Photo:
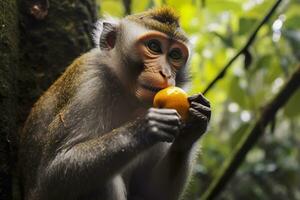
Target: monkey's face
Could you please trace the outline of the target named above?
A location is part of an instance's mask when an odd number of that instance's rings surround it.
[[[136,48],[143,65],[143,69],[138,76],[135,90],[135,94],[138,99],[147,105],[151,105],[155,94],[160,90],[167,87],[176,85],[176,76],[179,72],[181,68],[185,66],[189,55],[189,51],[186,45],[182,42],[171,38],[167,35],[163,33],[156,31],[151,31],[146,33],[139,37],[136,43]]]
[[[150,30],[142,24],[130,21],[126,19],[120,23],[115,23],[103,22],[101,28],[102,29],[99,35],[99,46],[103,53],[111,59],[103,60],[107,62],[106,65],[111,67],[126,88],[129,88],[139,101],[148,107],[152,105],[153,98],[158,91],[167,87],[177,85],[181,82],[184,82],[185,72],[185,66],[189,56],[189,50],[186,43],[181,39],[174,39],[180,37],[170,37],[174,32],[168,34],[155,30]],[[161,25],[167,28],[168,26],[162,23]]]

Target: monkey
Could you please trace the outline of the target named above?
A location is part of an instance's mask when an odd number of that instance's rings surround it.
[[[154,96],[159,90],[171,86],[183,87],[189,81],[188,64],[191,52],[189,40],[179,24],[179,16],[172,8],[162,7],[127,16],[121,19],[115,19],[107,18],[99,21],[94,35],[96,46],[92,49],[77,58],[40,98],[34,105],[25,123],[20,139],[19,164],[23,198],[27,200],[150,200],[177,200],[181,197],[188,182],[197,150],[196,143],[206,131],[211,115],[210,102],[201,94],[192,95],[188,99],[190,104],[188,121],[182,121],[180,116],[175,109],[159,108],[153,108],[152,103]]]

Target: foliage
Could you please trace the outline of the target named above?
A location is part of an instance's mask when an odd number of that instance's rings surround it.
[[[257,118],[262,106],[275,95],[292,72],[299,65],[300,55],[300,0],[288,0],[283,2],[269,22],[261,28],[255,41],[248,53],[238,58],[227,73],[207,95],[211,102],[213,111],[212,121],[208,132],[201,143],[201,154],[195,168],[195,175],[185,199],[198,199],[205,190],[235,146]],[[167,4],[176,8],[181,16],[181,24],[191,39],[194,51],[190,64],[193,78],[189,93],[191,94],[203,91],[210,82],[219,72],[226,63],[248,39],[249,35],[275,1],[265,0],[189,0],[185,1],[179,0],[132,0],[131,7],[133,13],[142,11],[154,6],[159,6]],[[268,130],[247,156],[246,160],[237,173],[223,192],[220,198],[229,199],[300,199],[300,153],[299,149],[300,143],[300,89],[278,114]],[[101,13],[120,17],[124,15],[123,1],[101,0]]]

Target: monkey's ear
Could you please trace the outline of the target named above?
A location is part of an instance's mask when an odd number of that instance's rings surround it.
[[[99,40],[99,47],[103,50],[109,50],[114,48],[116,40],[117,33],[117,29],[116,24],[113,24],[109,22],[103,22],[102,25],[102,31]]]
[[[102,50],[109,50],[113,48],[114,48],[117,36],[118,29],[120,22],[120,20],[119,19],[108,16],[105,16],[105,18],[97,21],[95,24],[95,28],[93,32],[93,39],[96,46]]]

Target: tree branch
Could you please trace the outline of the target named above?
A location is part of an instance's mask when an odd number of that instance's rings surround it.
[[[270,121],[274,118],[277,112],[300,87],[300,64],[297,70],[293,74],[289,80],[273,100],[265,106],[259,118],[256,122],[254,126],[249,133],[245,135],[245,136],[236,147],[233,151],[232,155],[226,162],[223,167],[220,171],[219,175],[215,178],[206,191],[201,199],[204,200],[212,199],[218,195],[222,190],[237,170],[240,165],[244,160],[245,157],[248,152],[255,144],[259,138],[264,132],[265,128]]]
[[[252,33],[245,44],[229,61],[223,68],[215,78],[211,81],[207,87],[203,92],[203,94],[206,94],[218,81],[224,77],[228,69],[235,60],[242,54],[248,50],[248,49],[254,41],[260,29],[270,18],[276,10],[277,8],[280,4],[282,0],[277,0],[269,11],[258,25],[256,28]]]

